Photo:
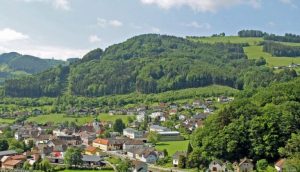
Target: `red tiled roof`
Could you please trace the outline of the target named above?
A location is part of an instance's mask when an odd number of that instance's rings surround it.
[[[90,146],[86,148],[85,151],[92,152],[96,151],[98,149],[92,146]]]
[[[7,160],[7,161],[3,163],[3,165],[8,166],[13,166],[17,165],[23,161],[20,160]]]
[[[92,142],[100,144],[107,145],[109,144],[109,140],[105,139],[98,138],[96,139]]]
[[[15,155],[10,158],[13,160],[26,160],[26,156],[22,155]]]
[[[282,159],[278,160],[275,164],[275,166],[282,168],[286,160],[285,159]]]

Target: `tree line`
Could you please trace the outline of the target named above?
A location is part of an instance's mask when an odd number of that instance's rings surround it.
[[[286,56],[287,57],[296,57],[300,56],[300,46],[291,46],[285,45],[278,43],[277,43],[270,41],[265,41],[263,47],[263,51],[272,54],[272,56],[282,57]]]

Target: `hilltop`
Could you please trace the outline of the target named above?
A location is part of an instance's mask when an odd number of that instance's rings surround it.
[[[5,79],[14,78],[19,78],[25,76],[42,72],[53,67],[55,67],[59,65],[66,65],[66,62],[60,60],[48,59],[42,59],[38,57],[27,55],[22,55],[18,53],[14,52],[10,52],[12,53],[5,53],[0,55],[0,82],[4,82]]]

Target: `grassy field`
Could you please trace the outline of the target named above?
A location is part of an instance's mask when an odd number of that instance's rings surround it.
[[[102,121],[115,121],[115,120],[120,118],[120,120],[121,118],[126,125],[128,122],[128,117],[130,117],[134,118],[134,116],[132,115],[114,115],[112,116],[108,114],[100,114],[98,117],[99,120]]]
[[[15,119],[4,119],[0,118],[0,125],[1,123],[4,124],[2,123],[6,124],[10,124],[14,123]]]
[[[189,40],[196,41],[206,43],[248,43],[250,45],[256,45],[262,41],[263,41],[263,38],[244,38],[236,36],[227,36],[225,37],[211,37],[195,38],[196,39],[192,38]]]
[[[26,120],[29,122],[33,122],[41,124],[44,124],[48,122],[54,123],[54,124],[66,122],[66,121],[70,122],[74,122],[79,125],[82,125],[93,120],[93,118],[92,116],[82,117],[76,117],[78,118],[72,117],[68,117],[63,114],[50,114],[48,115],[42,115],[34,117],[31,117]]]
[[[258,46],[258,43],[262,42],[264,38],[244,38],[236,36],[228,36],[224,37],[208,37],[191,39],[189,40],[196,41],[207,43],[219,43],[217,42],[226,43],[247,43],[251,46],[247,47],[244,47],[244,50],[249,59],[257,59],[261,57],[265,58],[267,62],[268,66],[272,67],[277,66],[287,66],[291,64],[292,63],[300,64],[300,57],[274,57],[269,53],[263,52],[263,50],[262,46]],[[285,45],[294,46],[300,46],[300,43],[279,42],[277,42]]]
[[[245,47],[244,50],[247,55],[249,59],[256,59],[261,57],[265,58],[268,64],[268,66],[272,67],[277,66],[287,66],[292,63],[300,64],[300,57],[296,58],[288,57],[272,57],[271,54],[264,52],[262,46],[248,46],[250,47]]]
[[[186,151],[188,146],[189,140],[184,140],[186,141],[172,141],[160,142],[156,145],[155,149],[156,147],[157,149],[163,151],[161,150],[167,149],[169,156],[171,156],[177,151]]]
[[[300,43],[284,42],[277,42],[279,43],[290,46],[300,46]]]
[[[31,117],[26,120],[29,122],[33,122],[41,124],[46,124],[44,123],[50,122],[55,124],[62,123],[67,121],[70,122],[74,122],[79,125],[83,125],[94,120],[94,117],[92,116],[78,117],[72,117],[66,116],[63,114],[50,114],[48,115],[42,115],[34,117]],[[110,121],[114,122],[116,119],[121,118],[127,125],[128,121],[128,116],[126,115],[117,115],[111,116],[107,114],[101,114],[97,117],[101,120],[99,121]]]

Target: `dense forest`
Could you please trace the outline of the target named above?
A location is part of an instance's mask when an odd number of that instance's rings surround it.
[[[12,69],[16,71],[22,71],[26,72],[30,74],[37,73],[44,71],[52,67],[60,65],[66,65],[66,62],[58,60],[48,59],[43,59],[36,57],[28,55],[22,55],[18,53],[14,52],[10,52],[12,53],[5,53],[0,55],[0,64],[5,64],[9,66]]]
[[[241,37],[263,37],[264,39],[265,40],[270,41],[287,42],[300,43],[300,35],[292,34],[291,33],[287,33],[284,35],[283,36],[279,35],[271,34],[258,30],[242,30],[238,32],[238,36]]]
[[[276,41],[285,42],[289,42],[300,43],[300,35],[298,35],[286,33],[284,36],[281,36],[273,34],[268,34],[264,36],[264,39],[267,40]]]
[[[299,57],[300,55],[300,47],[298,46],[291,46],[285,45],[278,43],[277,43],[270,41],[265,41],[263,47],[263,51],[272,54],[272,56],[283,57]]]
[[[292,159],[298,159],[300,154],[299,147],[300,113],[300,79],[298,78],[292,81],[281,83],[272,84],[269,88],[251,89],[241,92],[235,100],[207,119],[205,123],[205,127],[197,130],[193,136],[192,142],[194,150],[190,157],[192,162],[194,161],[194,165],[207,164],[210,160],[215,159],[234,161],[244,157],[252,158],[255,162],[261,159],[265,159],[270,162],[274,162],[280,157]]]
[[[53,67],[55,67],[61,65],[67,65],[68,63],[69,62],[59,60],[49,59],[43,59],[36,57],[28,55],[22,55],[18,53],[14,52],[10,52],[12,53],[8,53],[0,54],[0,85],[2,86],[4,82],[6,79],[17,78],[21,78],[32,74],[36,74],[44,71]]]
[[[6,89],[5,90],[6,94],[11,96],[13,97],[17,97],[21,95],[23,97],[39,97],[43,96],[54,97],[61,95],[66,87],[67,82],[67,78],[69,71],[69,67],[67,66],[64,67],[60,66],[59,67],[52,69],[50,69],[42,73],[32,76],[25,77],[18,79],[14,79],[6,80],[5,85],[4,85]]]
[[[213,45],[194,43],[182,38],[149,34],[135,37],[123,43],[111,46],[103,52],[98,50],[88,53],[83,60],[70,66],[70,73],[68,73],[68,87],[63,89],[69,91],[72,95],[93,96],[97,96],[128,93],[136,91],[144,93],[153,93],[176,89],[192,87],[205,86],[212,84],[228,85],[232,87],[241,87],[237,82],[239,72],[252,65],[246,58],[240,45],[226,44]],[[54,78],[61,78],[52,74],[58,74],[58,68],[30,77],[14,80],[8,80],[5,85],[5,91],[6,95],[23,97],[56,96],[62,94],[62,88],[57,87],[57,85],[65,85],[59,82],[65,82],[67,81]],[[55,80],[57,82],[50,82]]]
[[[264,66],[263,60],[248,60],[244,53],[242,44],[208,44],[192,42],[186,39],[177,37],[153,34],[148,34],[134,37],[122,43],[108,47],[104,52],[100,49],[96,49],[85,55],[83,59],[74,63],[69,66],[68,70],[63,67],[59,67],[31,77],[9,80],[5,84],[5,95],[15,97],[36,97],[47,96],[54,97],[66,93],[77,96],[99,96],[130,93],[134,92],[147,93],[155,93],[186,88],[202,87],[214,84],[228,86],[233,88],[242,89],[248,86],[259,86],[273,81],[280,75],[274,73]],[[285,78],[295,77],[289,72],[284,72]],[[268,81],[264,81],[248,78],[267,78]]]

